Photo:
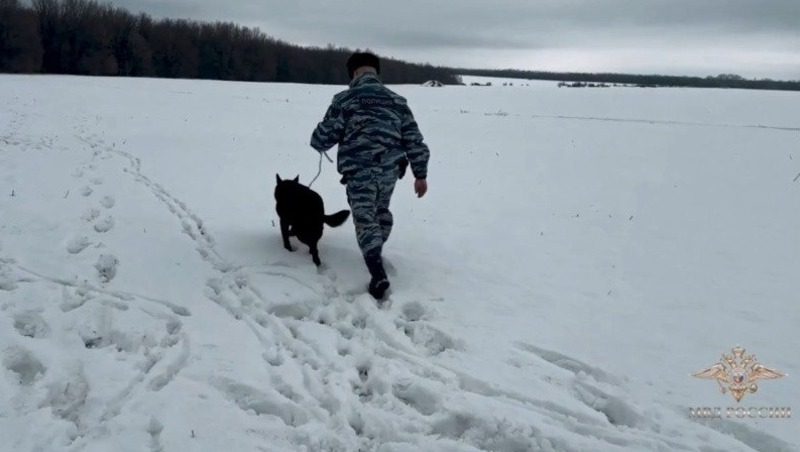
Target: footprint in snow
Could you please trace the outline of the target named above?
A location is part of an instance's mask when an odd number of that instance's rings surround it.
[[[427,351],[429,355],[437,355],[449,349],[459,349],[463,346],[459,341],[448,334],[432,326],[424,322],[420,323],[410,323],[405,326],[403,331],[413,343]]]
[[[268,387],[263,390],[225,378],[214,378],[209,382],[229,400],[240,407],[243,411],[257,415],[271,415],[280,418],[287,426],[298,427],[307,424],[309,420],[309,415],[303,406],[287,398],[275,389]]]
[[[351,322],[353,327],[357,329],[362,330],[366,328],[367,322],[367,317],[364,315],[358,315],[354,317],[353,317]]]
[[[368,401],[372,399],[372,389],[370,384],[371,362],[367,359],[361,358],[356,366],[356,370],[358,374],[359,382],[352,382],[352,388],[355,394],[363,401]]]
[[[113,208],[115,204],[115,198],[111,196],[106,196],[101,199],[100,203],[104,208],[109,209]]]
[[[17,346],[13,346],[5,350],[3,354],[3,366],[17,376],[20,384],[27,386],[32,384],[41,376],[45,374],[46,370],[45,366],[27,349]]]
[[[82,196],[86,197],[90,196],[93,192],[93,189],[89,186],[84,186],[81,190],[80,192]]]
[[[150,449],[155,452],[163,452],[163,445],[162,447],[160,436],[163,430],[163,424],[158,420],[152,416],[146,430],[150,437]]]
[[[41,315],[36,312],[24,312],[14,316],[14,327],[21,336],[32,338],[42,338],[47,336],[50,331],[50,327]]]
[[[370,360],[361,359],[359,363],[357,364],[356,369],[358,373],[359,378],[362,382],[366,382],[368,380],[371,366]]]
[[[50,384],[46,396],[39,405],[40,408],[44,408],[49,407],[54,416],[63,420],[77,425],[80,420],[80,416],[85,405],[89,391],[89,384],[80,366],[74,366],[67,371],[67,375],[62,376]]]
[[[67,251],[71,254],[79,254],[90,245],[89,239],[85,236],[79,236],[81,237],[76,237],[71,240],[67,243]]]
[[[109,231],[113,228],[115,223],[113,217],[108,216],[94,224],[94,228],[96,232],[100,233],[104,233]]]
[[[416,301],[412,301],[404,304],[401,308],[401,316],[406,320],[410,322],[415,322],[425,318],[427,312],[425,308],[421,303]]]
[[[90,180],[91,183],[95,185],[102,185],[103,183],[103,179],[98,177],[95,177]]]
[[[392,384],[392,393],[395,397],[421,414],[428,416],[435,414],[440,409],[441,403],[441,395],[440,388],[429,387],[419,381],[406,379]]]
[[[0,266],[0,291],[12,291],[18,288],[18,279],[13,276],[7,268]]]
[[[98,272],[100,278],[102,282],[110,282],[115,277],[119,263],[119,260],[113,255],[101,254],[98,259],[97,263],[95,264],[95,268]]]
[[[90,208],[83,213],[81,218],[85,221],[90,222],[96,219],[97,219],[100,214],[99,210],[95,208]]]

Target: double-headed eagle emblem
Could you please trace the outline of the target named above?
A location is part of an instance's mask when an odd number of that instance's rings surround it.
[[[693,377],[716,380],[720,387],[722,393],[730,392],[737,402],[741,401],[747,393],[755,393],[758,389],[757,380],[776,379],[786,376],[775,370],[766,367],[759,363],[754,355],[748,355],[743,347],[736,347],[731,350],[733,355],[724,354],[718,363],[705,370],[693,374]]]

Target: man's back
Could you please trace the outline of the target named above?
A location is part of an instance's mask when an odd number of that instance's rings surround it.
[[[348,149],[353,149],[355,154],[367,151],[375,156],[390,150],[400,150],[402,135],[402,118],[407,108],[405,99],[391,91],[379,82],[376,77],[364,76],[357,80],[351,88],[339,94],[336,98],[343,109],[346,122],[346,127],[342,141],[342,145]]]
[[[374,74],[366,74],[353,81],[350,88],[334,96],[332,103],[323,121],[318,126],[312,136],[311,145],[318,150],[325,150],[338,143],[338,171],[345,175],[367,167],[379,167],[389,170],[398,166],[398,162],[408,157],[415,175],[419,177],[417,170],[425,177],[428,155],[427,147],[422,142],[422,137],[405,99],[384,86]]]

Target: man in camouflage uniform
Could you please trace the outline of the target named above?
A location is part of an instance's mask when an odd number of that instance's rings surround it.
[[[337,168],[346,187],[347,199],[352,210],[358,243],[371,276],[368,291],[375,299],[382,299],[389,285],[381,257],[382,247],[389,237],[394,222],[389,208],[390,200],[396,182],[404,173],[409,163],[415,179],[415,191],[420,198],[427,192],[427,169],[429,151],[405,99],[385,87],[378,78],[380,63],[378,57],[370,53],[356,52],[347,60],[347,67],[351,80],[349,89],[335,95],[323,121],[318,124],[311,137],[311,147],[322,153],[338,143]]]

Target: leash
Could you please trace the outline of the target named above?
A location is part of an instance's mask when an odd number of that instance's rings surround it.
[[[318,167],[318,172],[308,185],[309,189],[311,186],[317,179],[320,175],[322,170],[323,155],[330,163],[333,163],[333,160],[328,156],[327,151],[322,151],[324,152],[320,152],[320,155]]]

